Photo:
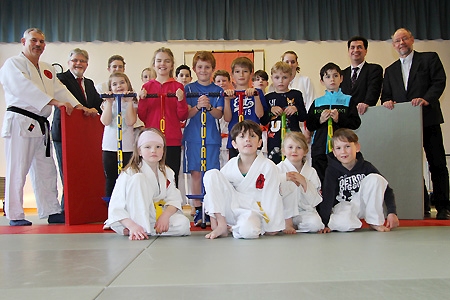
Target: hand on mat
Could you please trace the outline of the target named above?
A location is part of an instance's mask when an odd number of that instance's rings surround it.
[[[132,240],[141,240],[148,239],[148,236],[143,227],[133,222],[135,224],[133,225],[128,226],[129,232],[129,239]]]
[[[396,214],[392,213],[388,214],[385,226],[390,229],[391,229],[395,228],[399,226],[399,220]]]

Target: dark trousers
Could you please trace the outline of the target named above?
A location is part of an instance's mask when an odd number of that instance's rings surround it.
[[[103,151],[102,158],[104,170],[106,182],[105,187],[105,197],[111,197],[111,195],[118,177],[118,165],[117,152],[113,151]],[[133,152],[123,152],[123,168],[130,160]]]
[[[62,165],[62,142],[57,142],[53,141],[53,143],[57,159],[59,170],[62,186],[64,186],[63,166]],[[64,190],[63,190],[61,198],[61,208],[63,212],[65,210],[64,201]]]
[[[175,175],[175,181],[177,188],[178,186],[178,179],[180,170],[181,160],[181,146],[167,146],[166,157],[166,165],[168,166],[174,171]]]
[[[323,187],[325,173],[327,166],[328,162],[327,155],[325,154],[321,154],[313,156],[312,157],[312,166],[316,171],[318,175],[322,185]]]
[[[429,167],[429,170],[431,174],[431,180],[433,184],[433,194],[436,210],[438,211],[449,208],[449,177],[446,160],[441,127],[440,125],[431,125],[423,128],[423,145]]]

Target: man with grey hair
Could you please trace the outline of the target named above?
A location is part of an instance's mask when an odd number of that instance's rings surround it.
[[[101,112],[100,107],[102,103],[102,100],[96,90],[92,80],[83,76],[88,66],[89,56],[88,51],[76,48],[70,51],[68,59],[68,70],[65,72],[57,74],[58,79],[62,82],[78,101],[80,103],[84,106],[91,109],[96,112]],[[52,128],[52,137],[58,162],[61,180],[63,183],[62,156],[62,143],[61,120],[61,111],[55,107]],[[64,212],[64,194],[61,198],[61,207]]]
[[[436,219],[446,220],[450,219],[448,212],[449,206],[449,178],[441,129],[441,125],[444,121],[439,99],[443,93],[446,85],[446,74],[441,60],[436,52],[418,52],[413,50],[414,38],[411,32],[404,28],[399,28],[392,37],[392,45],[399,55],[399,59],[386,68],[383,84],[381,99],[383,106],[389,109],[394,109],[396,103],[410,102],[414,106],[422,106],[423,124],[423,146],[429,166],[433,188],[433,194],[437,212]],[[420,120],[412,120],[417,122]]]
[[[51,152],[48,116],[52,113],[52,106],[65,108],[70,115],[74,107],[85,110],[85,114],[93,113],[88,109],[83,107],[69,91],[57,79],[54,68],[50,64],[38,61],[45,48],[45,34],[38,28],[28,28],[24,33],[21,42],[23,46],[20,54],[6,60],[0,71],[0,83],[3,85],[7,110],[5,114],[1,136],[5,138],[6,166],[5,212],[11,226],[26,226],[31,225],[31,221],[26,220],[23,208],[23,189],[28,171],[32,181],[37,204],[38,214],[41,219],[48,218],[48,223],[64,223],[65,219],[57,198],[57,178],[56,167]]]

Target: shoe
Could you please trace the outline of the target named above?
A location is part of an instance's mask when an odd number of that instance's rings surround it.
[[[31,226],[32,224],[33,223],[29,221],[24,219],[20,219],[22,220],[10,220],[9,222],[10,226]]]
[[[443,209],[439,211],[438,211],[436,215],[436,219],[439,220],[450,220],[450,217],[447,209]]]
[[[202,221],[202,210],[200,209],[196,209],[194,217],[194,225],[195,227],[199,227],[201,225]]]
[[[65,215],[62,213],[57,213],[59,214],[55,214],[49,215],[48,219],[48,223],[51,224],[64,224],[65,222]]]

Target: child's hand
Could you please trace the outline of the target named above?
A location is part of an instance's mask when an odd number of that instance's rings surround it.
[[[282,114],[283,113],[283,109],[279,106],[274,106],[272,107],[271,108],[271,112],[273,115],[278,116]]]
[[[129,233],[129,239],[132,240],[139,240],[148,239],[148,236],[143,227],[135,223],[128,227]]]
[[[287,116],[291,116],[295,114],[298,111],[296,106],[287,106],[284,111],[285,112]]]
[[[332,111],[331,109],[330,115],[334,122],[336,123],[338,122],[339,114],[338,110],[337,109],[333,109]]]
[[[128,102],[133,101],[133,97],[129,97],[125,96],[128,94],[132,94],[134,92],[130,91],[128,91],[124,93],[124,97],[122,97],[122,98],[124,102]]]
[[[245,95],[248,97],[254,96],[256,93],[256,89],[254,88],[249,88],[245,90]]]
[[[389,213],[387,217],[386,224],[385,226],[390,229],[391,229],[395,228],[399,226],[399,220],[396,214],[392,213]]]
[[[146,99],[147,93],[146,89],[143,89],[139,92],[138,97],[140,99],[144,99],[145,97]]]
[[[318,233],[330,233],[331,232],[330,228],[326,227],[323,229],[318,231]]]
[[[157,234],[161,234],[168,231],[169,229],[169,220],[170,216],[166,213],[167,214],[162,213],[156,222],[154,227]]]
[[[298,186],[302,186],[305,192],[306,192],[307,188],[307,183],[305,177],[299,173],[294,171],[291,171],[286,173],[286,180],[294,183]]]
[[[209,109],[211,105],[210,102],[209,98],[205,95],[203,95],[198,98],[197,107],[201,108],[205,107],[203,108]]]
[[[184,98],[184,94],[183,89],[182,91],[179,87],[176,92],[176,96],[178,99],[178,101],[182,101]]]
[[[327,122],[331,115],[331,110],[327,109],[325,109],[321,114],[319,122],[321,123],[319,124],[322,124],[326,122]]]
[[[224,90],[224,94],[225,94],[228,96],[225,98],[229,97],[233,97],[235,92],[235,91],[231,89],[226,89],[228,90]]]

